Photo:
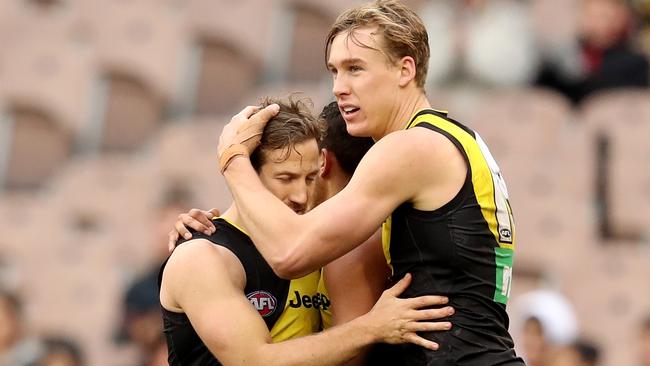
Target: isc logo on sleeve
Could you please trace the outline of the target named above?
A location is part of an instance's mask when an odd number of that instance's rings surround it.
[[[248,299],[262,317],[266,317],[272,315],[276,308],[277,302],[275,297],[271,294],[265,291],[255,291],[247,295]]]

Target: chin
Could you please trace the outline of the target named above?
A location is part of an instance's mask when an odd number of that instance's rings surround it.
[[[346,124],[346,128],[348,133],[352,136],[359,137],[366,137],[370,136],[370,133],[367,127],[367,122],[366,124],[364,120],[363,122],[349,123]]]

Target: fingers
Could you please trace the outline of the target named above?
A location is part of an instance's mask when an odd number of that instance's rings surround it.
[[[414,321],[407,323],[404,327],[404,329],[410,332],[429,332],[446,331],[452,328],[452,322],[419,322]]]
[[[174,225],[174,229],[171,230],[168,235],[168,249],[171,253],[175,247],[180,234],[187,240],[192,239],[192,235],[187,228],[189,227],[194,229],[207,235],[211,235],[216,229],[210,219],[219,215],[219,211],[214,208],[212,210],[206,211],[198,209],[192,209],[187,213],[180,214],[177,221]]]
[[[210,235],[214,232],[215,228],[213,224],[210,219],[212,215],[209,211],[205,211],[197,209],[192,209],[188,212],[189,218],[185,215],[180,215],[178,219],[183,219],[184,223],[188,225],[198,231],[205,233],[206,235]],[[200,224],[196,224],[197,221]]]
[[[214,226],[204,211],[197,209],[192,209],[187,213],[179,214],[176,227],[178,229],[180,224],[187,228],[191,228],[199,232],[205,233],[207,235],[211,235],[214,231]],[[179,233],[184,234],[184,232],[179,231]]]
[[[384,291],[384,294],[391,296],[396,297],[403,293],[406,289],[410,285],[412,277],[410,273],[407,273],[403,278],[390,288]]]
[[[412,313],[412,319],[417,320],[432,320],[444,318],[448,317],[454,314],[455,310],[451,307],[447,306],[447,307],[436,309],[430,309],[414,310],[414,313]]]
[[[233,121],[236,118],[243,118],[247,119],[254,114],[260,110],[260,106],[247,106],[241,111],[233,117]]]
[[[436,343],[421,337],[414,333],[409,333],[404,336],[404,340],[410,343],[412,343],[431,350],[437,350],[440,346]]]
[[[270,104],[256,113],[249,117],[249,120],[254,123],[266,123],[272,118],[279,112],[280,108],[278,104]]]
[[[168,251],[171,253],[174,249],[176,245],[177,239],[178,241],[179,233],[174,229],[173,229],[169,232],[168,237]]]
[[[188,231],[181,217],[182,215],[186,215],[187,214],[185,214],[179,215],[179,220],[174,223],[174,230],[180,235],[187,240],[191,239],[192,238],[192,234]]]
[[[232,118],[232,120],[239,119],[253,119],[263,121],[261,122],[266,122],[278,113],[280,108],[279,105],[274,103],[262,108],[258,106],[248,106],[246,107]]]
[[[430,295],[425,296],[421,296],[413,298],[406,299],[409,306],[413,308],[420,308],[438,305],[443,305],[448,303],[448,298],[444,296]]]
[[[265,126],[267,122],[279,112],[279,106],[276,104],[271,104],[248,118],[245,123],[241,123],[237,130],[237,133],[241,143],[245,145],[249,150],[249,154],[257,147]]]

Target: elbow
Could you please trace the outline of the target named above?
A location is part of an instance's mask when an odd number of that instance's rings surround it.
[[[280,278],[290,280],[299,278],[311,272],[305,265],[304,257],[296,250],[292,250],[280,254],[268,262],[269,264],[276,275]]]

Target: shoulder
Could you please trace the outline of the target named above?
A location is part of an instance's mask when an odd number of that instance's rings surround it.
[[[217,260],[220,256],[220,254],[217,246],[206,237],[195,237],[186,241],[181,245],[177,246],[171,254],[169,262],[184,263],[190,263]]]
[[[368,154],[369,160],[376,160],[391,163],[386,166],[393,166],[400,170],[407,168],[413,168],[416,174],[421,168],[444,164],[447,157],[459,156],[459,150],[450,139],[441,133],[424,128],[418,127],[414,127],[407,130],[397,131],[389,134],[377,142],[370,150]]]
[[[188,241],[174,250],[170,257],[164,270],[164,276],[170,278],[172,282],[182,286],[192,286],[203,280],[218,277],[229,278],[235,283],[239,283],[246,276],[242,265],[239,259],[231,251],[224,247],[217,245],[206,239],[200,238],[196,238]]]
[[[228,299],[232,299],[242,295],[246,284],[245,272],[239,260],[227,249],[204,239],[192,239],[174,250],[163,270],[160,295],[161,305],[168,310],[186,313],[193,324],[197,316],[203,316],[209,313],[210,306]]]

